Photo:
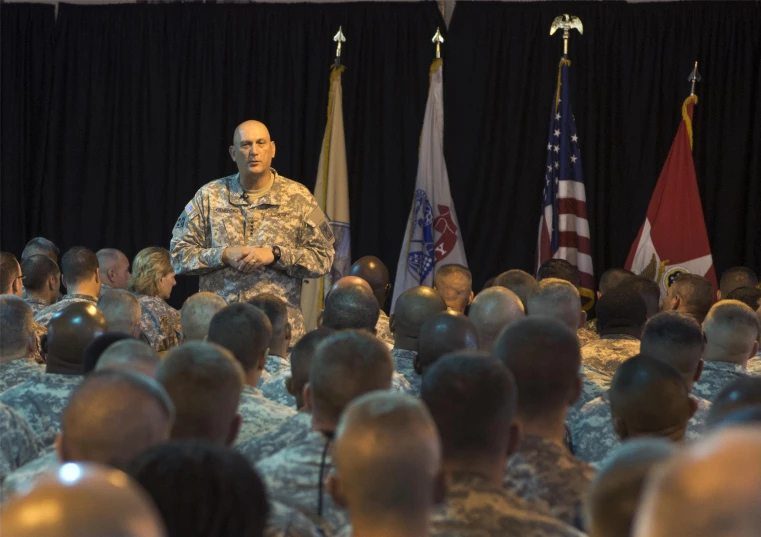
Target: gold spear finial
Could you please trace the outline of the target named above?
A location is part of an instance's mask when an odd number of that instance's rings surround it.
[[[567,57],[568,51],[568,42],[570,35],[570,30],[574,29],[578,30],[580,34],[583,34],[583,25],[579,18],[575,16],[571,16],[567,14],[560,15],[553,20],[550,31],[550,35],[553,35],[559,29],[563,29],[564,51],[563,58]]]
[[[340,26],[338,31],[333,38],[333,39],[337,44],[335,61],[336,65],[340,65],[341,61],[340,61],[342,49],[342,43],[347,40],[342,32],[342,26]]]
[[[436,44],[436,57],[438,60],[441,56],[440,55],[440,47],[441,43],[444,43],[444,39],[440,32],[440,28],[439,30],[438,26],[435,34],[432,39],[432,42]]]

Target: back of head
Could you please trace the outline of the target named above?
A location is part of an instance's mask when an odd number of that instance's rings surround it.
[[[675,367],[686,379],[694,379],[702,357],[704,347],[703,334],[701,327],[693,317],[675,312],[661,312],[648,320],[644,327],[641,340],[640,351],[643,355],[664,361]]]
[[[224,298],[214,293],[208,292],[199,292],[189,297],[182,306],[181,313],[181,325],[185,341],[201,341],[208,336],[209,325],[213,316],[219,311],[226,307],[227,303]]]
[[[761,405],[761,378],[747,376],[738,379],[724,386],[721,390],[714,398],[707,419],[708,423],[713,425],[719,422],[729,415],[741,409],[758,406]]]
[[[22,298],[12,295],[0,295],[0,325],[2,332],[0,339],[0,359],[28,357],[30,337],[33,333],[33,316],[31,308]]]
[[[349,275],[361,278],[367,282],[371,287],[382,309],[390,288],[389,272],[385,264],[378,258],[374,256],[364,256],[356,261],[351,267],[349,271]]]
[[[579,273],[578,268],[574,266],[564,259],[553,259],[548,260],[540,266],[537,272],[537,281],[541,281],[548,278],[554,278],[564,280],[577,287],[579,286]]]
[[[596,312],[599,330],[601,335],[618,334],[640,335],[647,318],[647,310],[645,302],[637,291],[626,287],[616,287],[604,293],[596,303]]]
[[[698,322],[702,322],[714,302],[714,288],[710,281],[704,277],[688,273],[683,273],[679,277],[671,286],[673,293],[681,298],[682,304],[680,311],[694,315]]]
[[[98,301],[98,309],[102,312],[106,319],[111,330],[123,332],[133,335],[136,330],[136,325],[140,325],[142,312],[140,304],[137,298],[131,293],[127,291],[119,289],[114,289],[103,292]]]
[[[706,317],[703,328],[706,340],[705,359],[712,361],[723,361],[744,364],[753,352],[754,346],[758,342],[760,332],[759,323],[754,310],[741,302],[734,300],[722,300],[713,306]]]
[[[96,371],[121,371],[139,373],[151,377],[155,377],[157,368],[160,362],[160,358],[157,352],[144,342],[129,338],[110,345],[101,355],[96,366]]]
[[[75,287],[84,282],[88,281],[98,272],[99,266],[97,257],[92,251],[84,247],[78,246],[70,249],[64,254],[61,260],[61,270],[66,288]]]
[[[478,334],[475,326],[465,315],[446,311],[436,315],[425,322],[421,328],[419,337],[417,362],[422,375],[432,364],[442,356],[457,351],[474,351],[478,349]]]
[[[504,328],[516,321],[525,317],[524,305],[516,294],[503,286],[496,286],[483,291],[476,296],[470,308],[468,316],[477,329],[480,349],[487,352],[491,351],[497,338]]]
[[[22,261],[34,255],[44,255],[48,257],[57,264],[60,257],[60,250],[53,242],[43,237],[35,237],[27,243],[22,253],[21,258]]]
[[[761,288],[755,287],[741,287],[734,290],[726,295],[726,299],[737,300],[747,305],[755,311],[761,306]]]
[[[18,261],[12,253],[6,252],[0,252],[0,294],[12,294],[12,285],[22,274]]]
[[[535,278],[528,273],[518,269],[513,269],[505,272],[496,277],[493,283],[493,286],[503,287],[511,291],[520,298],[525,311],[527,307],[528,298],[537,286],[537,282]]]
[[[351,401],[364,394],[372,391],[390,389],[394,367],[393,360],[385,344],[365,331],[346,330],[333,334],[320,343],[315,352],[310,367],[309,383],[311,391],[313,410],[315,414],[319,411],[324,417],[337,420],[343,410]]]
[[[361,285],[350,285],[331,290],[325,301],[322,322],[322,326],[336,330],[355,329],[362,329],[374,331],[379,317],[380,309],[377,300],[369,288]]]
[[[607,270],[601,275],[599,285],[599,291],[601,295],[603,295],[614,288],[627,279],[635,275],[632,271],[622,268],[612,268]]]
[[[365,523],[383,527],[383,520],[410,521],[426,516],[433,504],[434,482],[440,471],[441,449],[435,425],[428,411],[422,403],[412,396],[389,392],[374,392],[358,398],[347,407],[337,428],[333,460],[336,467],[343,503],[347,505],[351,516],[364,519]]]
[[[456,264],[451,264],[438,267],[434,279],[434,287],[439,293],[447,304],[447,307],[457,312],[463,313],[473,298],[472,283],[472,275],[470,271],[467,267]]]
[[[635,275],[626,279],[619,284],[620,286],[632,289],[639,292],[645,302],[647,309],[647,317],[650,318],[659,312],[661,298],[659,285],[654,281],[639,275]]]
[[[623,439],[636,436],[658,436],[681,440],[688,421],[694,411],[685,380],[676,368],[665,362],[639,354],[626,360],[618,368],[613,377],[609,393],[610,407],[616,433]]]
[[[232,353],[247,373],[255,368],[262,356],[266,353],[272,333],[272,329],[269,319],[261,310],[247,303],[237,303],[226,307],[215,314],[210,323],[208,334],[208,341],[220,345]]]
[[[123,332],[109,331],[93,339],[85,348],[83,353],[82,368],[82,373],[87,374],[94,370],[99,362],[100,358],[107,349],[119,341],[132,339],[132,336]]]
[[[543,317],[529,317],[512,324],[499,336],[493,353],[513,374],[519,394],[518,403],[518,411],[522,420],[527,421],[552,419],[561,415],[579,396],[579,378],[578,374],[581,361],[580,349],[575,333],[554,319]]]
[[[163,387],[152,378],[135,373],[108,371],[99,371],[88,376],[72,395],[63,414],[59,454],[63,462],[95,462],[122,468],[137,455],[149,447],[168,440],[175,409]]]
[[[581,301],[579,293],[576,287],[564,280],[553,278],[547,278],[542,280],[534,291],[529,297],[527,315],[532,316],[540,315],[554,318],[570,329],[574,331],[579,327],[581,320]]]
[[[656,468],[646,484],[637,514],[632,535],[636,537],[669,537],[677,535],[696,537],[756,537],[761,527],[761,464],[761,433],[756,427],[727,428],[706,438],[683,451],[678,457],[674,457],[666,464]]]
[[[393,325],[393,330],[395,337],[399,336],[412,339],[417,339],[423,323],[436,314],[446,310],[446,303],[437,291],[431,288],[423,286],[417,286],[409,289],[401,294],[398,298],[395,305]]]
[[[271,324],[272,334],[268,347],[273,348],[286,337],[286,328],[288,325],[288,312],[286,304],[282,299],[272,294],[260,294],[247,302],[260,310],[267,316]]]
[[[309,376],[312,360],[317,348],[321,343],[335,332],[334,330],[322,327],[308,333],[298,341],[291,351],[290,359],[292,383],[295,393],[301,394],[304,386],[309,380]]]
[[[478,353],[455,353],[439,359],[427,372],[422,381],[421,398],[430,411],[440,434],[445,461],[463,464],[487,458],[493,461],[507,456],[510,439],[510,426],[515,416],[517,395],[517,390],[513,376],[499,361],[487,355]]]
[[[251,465],[244,457],[231,449],[215,446],[204,442],[184,440],[171,442],[151,448],[135,459],[129,466],[128,472],[148,493],[161,514],[167,529],[168,536],[197,537],[259,537],[263,536],[269,510],[265,486]]]
[[[589,537],[620,537],[630,535],[638,501],[648,475],[655,466],[665,461],[675,454],[677,450],[673,443],[659,438],[642,438],[631,440],[623,444],[610,455],[601,465],[592,483],[588,504],[588,521]]]
[[[204,439],[222,445],[233,441],[229,437],[230,429],[235,420],[243,384],[243,370],[230,352],[220,346],[208,343],[191,342],[172,348],[158,366],[155,377],[164,387],[175,405],[176,416],[171,435],[173,439],[190,438]]]
[[[21,264],[21,272],[23,276],[24,287],[29,291],[34,292],[38,292],[45,289],[51,277],[57,279],[60,275],[60,271],[57,264],[47,256],[38,254],[24,259]]]
[[[169,251],[160,247],[149,247],[140,251],[135,257],[132,264],[132,272],[128,282],[128,290],[141,295],[154,296],[159,296],[158,281],[164,276],[173,272]]]
[[[94,305],[84,302],[76,302],[67,306],[53,316],[48,325],[47,350],[47,373],[58,373],[81,374],[85,348],[95,339],[108,330],[108,324],[104,316]]]
[[[759,284],[759,280],[755,273],[750,269],[745,267],[740,266],[728,269],[722,274],[719,286],[720,290],[721,298],[730,298],[728,295],[736,289],[743,287],[753,287]]]
[[[4,535],[16,537],[162,537],[166,536],[160,516],[147,494],[131,479],[121,471],[96,464],[73,464],[69,463],[38,478],[27,492],[5,503],[1,513]]]

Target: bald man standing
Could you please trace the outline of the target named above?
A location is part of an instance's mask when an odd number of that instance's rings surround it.
[[[218,293],[230,303],[247,301],[260,293],[272,293],[287,302],[294,343],[304,334],[303,316],[300,309],[302,278],[319,278],[330,271],[334,257],[334,237],[326,217],[311,194],[303,185],[280,176],[271,166],[276,150],[267,127],[258,121],[247,121],[236,127],[229,151],[239,173],[213,181],[202,187],[185,207],[174,228],[170,248],[173,266],[177,274],[200,275],[200,290]]]

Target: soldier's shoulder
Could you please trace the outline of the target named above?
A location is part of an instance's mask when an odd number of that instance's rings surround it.
[[[313,198],[313,194],[301,183],[292,179],[290,179],[278,173],[277,176],[277,180],[279,183],[279,187],[285,191],[289,194],[298,194],[309,198]]]

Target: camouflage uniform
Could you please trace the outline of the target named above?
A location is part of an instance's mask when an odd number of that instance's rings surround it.
[[[394,342],[394,338],[390,331],[389,318],[387,314],[381,308],[376,326],[376,335],[378,339],[389,345],[393,348]]]
[[[279,501],[270,498],[270,510],[268,523],[264,533],[265,537],[320,537],[333,535],[327,528],[326,529],[317,517],[311,517],[307,514],[292,506],[286,501]]]
[[[311,430],[311,414],[304,412],[298,412],[277,428],[264,435],[251,439],[244,443],[238,445],[234,448],[245,456],[253,465],[278,452],[305,439]]]
[[[569,525],[582,529],[583,508],[587,498],[589,486],[594,476],[594,469],[588,464],[578,459],[564,446],[534,435],[527,435],[521,438],[517,451],[509,458],[505,471],[504,482],[505,487],[519,497],[528,501],[540,500],[547,503],[553,516]]]
[[[35,482],[40,476],[58,467],[59,461],[56,450],[52,446],[48,449],[43,451],[39,455],[9,474],[3,484],[3,498],[7,499],[22,492]]]
[[[290,408],[296,408],[296,398],[288,392],[286,385],[286,379],[291,377],[291,371],[288,370],[269,377],[261,386],[262,394],[268,399],[275,402]]]
[[[44,373],[34,375],[24,382],[5,392],[0,395],[0,402],[12,407],[15,411],[21,415],[41,441],[45,447],[52,445],[61,429],[62,414],[72,393],[83,380],[82,375],[71,375]]]
[[[170,247],[173,267],[178,274],[200,274],[200,290],[214,292],[226,299],[228,303],[247,301],[259,294],[271,293],[284,299],[288,307],[288,315],[292,330],[292,345],[304,335],[303,317],[300,308],[302,278],[320,278],[330,272],[334,256],[334,237],[327,219],[312,195],[303,185],[282,177],[273,169],[274,181],[270,190],[252,202],[247,201],[237,174],[213,181],[202,187],[188,204],[175,225]],[[265,267],[263,274],[245,273],[226,265],[221,258],[227,246],[279,246],[282,258],[271,266]]]
[[[586,322],[584,328],[588,331],[594,333],[599,334],[598,321],[596,318],[590,320]]]
[[[319,516],[318,511],[320,500],[322,504],[321,517],[329,524],[331,530],[339,529],[348,524],[348,513],[334,504],[323,482],[332,470],[332,461],[330,451],[330,441],[324,433],[317,431],[310,431],[304,439],[291,447],[282,450],[256,464],[256,469],[264,480],[269,493],[277,497],[288,498],[290,503],[311,515]]]
[[[91,304],[97,307],[97,299],[89,295],[81,294],[64,295],[60,301],[44,308],[35,315],[34,320],[41,325],[46,328],[51,318],[57,313],[62,310],[70,304],[82,302]]]
[[[0,393],[4,392],[13,387],[24,382],[35,374],[41,374],[45,373],[45,367],[35,363],[26,357],[4,362],[0,362]]]
[[[578,400],[573,406],[569,408],[566,419],[567,423],[573,423],[578,419],[580,410],[586,403],[599,397],[606,393],[610,386],[612,380],[612,376],[591,367],[582,364],[579,374],[583,382],[583,390]]]
[[[591,331],[585,327],[577,329],[577,336],[579,343],[581,347],[589,343],[600,339],[599,333]]]
[[[38,364],[43,364],[46,362],[43,358],[41,353],[42,349],[42,336],[47,335],[48,332],[47,327],[40,324],[35,321],[32,326],[33,331],[36,339],[36,349],[30,353],[30,360]]]
[[[761,376],[761,355],[757,355],[756,357],[750,359],[747,364],[747,374],[753,376]]]
[[[159,296],[137,295],[141,308],[141,318],[142,332],[150,343],[151,347],[158,352],[166,351],[179,344],[178,331],[181,331],[181,315],[179,311],[171,307]]]
[[[0,451],[0,483],[4,482],[7,476],[23,465],[37,457],[42,450],[42,444],[28,425],[18,413],[8,406],[0,404]]]
[[[431,537],[579,537],[583,534],[554,518],[539,506],[530,504],[507,490],[490,484],[486,479],[472,474],[456,473],[451,476],[446,503],[435,509],[431,520]]]
[[[412,393],[419,394],[422,378],[414,369],[414,360],[418,352],[395,348],[390,351],[394,360],[396,372],[405,378],[410,385]]]
[[[112,291],[114,288],[106,284],[101,283],[101,289],[99,294],[99,298],[103,297],[104,294],[109,291]]]
[[[34,316],[35,316],[43,309],[49,306],[50,304],[40,299],[32,297],[25,297],[24,300],[31,308]]]
[[[741,365],[729,362],[713,361],[705,361],[700,379],[693,385],[693,393],[696,395],[712,401],[724,386],[736,380],[747,376],[746,368]]]
[[[283,424],[289,418],[295,414],[295,410],[273,402],[266,398],[259,389],[252,386],[245,385],[242,392],[238,410],[243,420],[235,444],[242,444],[253,438],[261,436]]]
[[[595,464],[602,462],[621,442],[614,430],[611,417],[609,402],[606,394],[584,406],[580,413],[581,417],[573,424],[572,432],[575,454],[582,460]],[[689,441],[695,441],[700,439],[705,429],[705,423],[711,403],[705,399],[694,397],[698,403],[698,409],[688,423],[685,439]]]
[[[637,338],[626,335],[616,334],[618,335],[607,335],[602,337],[598,340],[588,343],[581,348],[582,363],[596,369],[601,372],[613,375],[620,364],[627,359],[640,353],[640,342]]]
[[[289,360],[280,356],[272,355],[268,355],[267,360],[265,365],[265,369],[270,375],[274,376],[278,374],[283,371],[290,373],[290,364]]]

